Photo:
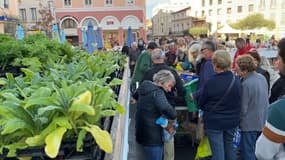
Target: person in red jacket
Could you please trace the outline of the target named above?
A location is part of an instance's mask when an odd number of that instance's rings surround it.
[[[236,49],[237,47],[237,52],[235,54],[232,65],[232,69],[235,73],[235,63],[238,56],[243,55],[245,54],[253,48],[255,48],[249,44],[246,43],[245,39],[241,38],[237,38],[235,41]]]

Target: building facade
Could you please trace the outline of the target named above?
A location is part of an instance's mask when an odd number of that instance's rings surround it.
[[[275,33],[279,37],[285,37],[285,0],[201,0],[199,1],[191,0],[191,6],[193,9],[192,16],[196,17],[205,18],[207,22],[211,23],[211,33],[215,32],[222,26],[227,23],[227,24],[236,22],[241,19],[242,19],[251,14],[258,13],[263,14],[265,18],[275,21],[276,25]]]
[[[168,35],[170,35],[169,34],[171,30],[172,12],[168,10],[165,10],[161,9],[154,17],[153,15],[152,22],[152,36],[157,37]]]
[[[18,1],[14,0],[1,0],[0,7],[1,8],[0,13],[0,33],[2,33],[12,35],[14,36],[16,31],[17,20],[18,12]]]
[[[102,30],[104,42],[110,44],[117,43],[122,46],[126,40],[127,36],[127,31],[130,26],[131,28],[135,39],[142,38],[146,40],[145,25],[145,14],[146,16],[145,0],[95,0],[56,0],[54,2],[55,16],[59,25],[61,29],[64,29],[67,39],[72,39],[73,43],[75,42],[79,45],[83,44],[82,43],[82,31],[87,28],[88,23],[91,22],[93,25],[95,31],[98,27]]]

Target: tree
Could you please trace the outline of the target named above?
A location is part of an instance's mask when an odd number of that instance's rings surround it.
[[[258,29],[264,27],[265,27],[270,30],[272,30],[274,29],[276,25],[274,21],[273,20],[269,20],[264,18],[264,15],[260,14],[253,14],[248,16],[243,19],[242,19],[235,23],[230,24],[230,26],[236,29],[244,30],[253,29]]]
[[[195,36],[203,35],[208,33],[208,28],[206,27],[193,27],[189,29],[189,33]]]
[[[50,26],[54,25],[52,23],[54,20],[54,18],[49,7],[45,6],[40,2],[39,4],[40,8],[38,12],[39,12],[40,16],[41,15],[39,20],[36,25],[36,27],[40,27],[39,26],[41,27],[36,29],[47,31],[46,32],[49,34],[51,33],[52,27]]]

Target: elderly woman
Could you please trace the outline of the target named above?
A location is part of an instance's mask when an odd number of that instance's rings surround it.
[[[239,125],[240,119],[241,104],[240,89],[240,83],[239,79],[230,71],[231,65],[231,57],[226,51],[222,50],[217,50],[214,54],[212,61],[216,74],[211,77],[206,83],[202,92],[201,97],[199,100],[199,105],[204,112],[203,118],[206,135],[208,136],[210,145],[212,152],[212,160],[236,160],[236,155],[235,151],[233,147],[233,139],[235,128]]]
[[[162,139],[163,135],[163,128],[156,124],[156,119],[163,115],[166,119],[171,120],[176,120],[176,113],[174,108],[169,104],[167,100],[164,92],[170,92],[175,84],[175,78],[171,72],[167,70],[161,70],[155,74],[153,78],[153,82],[147,80],[143,81],[138,90],[139,98],[137,103],[136,122],[136,139],[139,144],[143,145],[145,153],[145,160],[162,160],[163,148],[163,144],[164,144]]]
[[[269,105],[268,96],[268,85],[266,81],[265,77],[255,71],[256,70],[256,66],[254,62],[254,58],[249,55],[242,55],[237,58],[236,65],[236,69],[237,73],[242,79],[242,95],[241,93],[242,99],[241,122],[240,121],[241,137],[240,147],[241,151],[241,155],[244,160],[255,160],[255,147],[256,141],[259,136],[260,135],[265,123],[266,111]]]

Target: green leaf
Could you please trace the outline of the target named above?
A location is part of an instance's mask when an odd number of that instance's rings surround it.
[[[52,92],[50,88],[46,87],[40,87],[39,89],[35,90],[33,94],[32,93],[32,97],[49,97],[50,96]]]
[[[28,147],[27,144],[26,144],[23,142],[15,142],[17,143],[13,143],[5,146],[5,149],[6,147],[9,151],[7,157],[15,157],[16,155],[16,150],[19,149],[24,149]]]
[[[106,131],[102,130],[102,129],[95,125],[89,125],[89,127],[82,127],[82,128],[91,133],[96,142],[101,149],[107,153],[112,153],[113,149],[113,145],[112,140],[110,134]]]
[[[59,126],[62,127],[64,127],[68,129],[72,129],[72,127],[70,123],[69,122],[67,117],[57,117],[59,118],[54,118],[53,122],[51,123],[54,123]]]
[[[62,110],[62,107],[58,106],[45,106],[47,107],[42,107],[38,109],[38,115],[40,116],[47,112],[57,110]]]
[[[83,152],[83,146],[84,140],[86,136],[86,133],[88,133],[84,130],[80,130],[77,140],[76,145],[76,151],[81,152]]]
[[[7,83],[6,79],[2,78],[0,78],[0,85],[2,86],[6,84],[7,84]]]
[[[12,133],[20,129],[25,129],[29,130],[32,135],[33,131],[33,127],[29,124],[28,124],[24,121],[20,119],[16,118],[12,118],[14,119],[11,119],[8,121],[7,122],[3,128],[3,131],[1,133],[2,135]]]
[[[50,106],[55,105],[55,99],[52,97],[29,97],[31,98],[27,98],[29,99],[27,100],[25,105],[24,108],[29,108],[30,106],[37,105],[41,105]]]
[[[30,80],[33,78],[35,73],[29,69],[27,68],[21,68],[21,71],[25,73],[27,79],[28,78]]]
[[[116,113],[116,111],[112,110],[104,110],[100,112],[101,116],[105,117],[110,116],[114,116]]]
[[[121,79],[115,78],[109,83],[109,86],[112,86],[121,85],[123,81]]]
[[[126,111],[123,105],[122,105],[116,101],[113,101],[112,104],[113,108],[114,108],[121,114],[125,114]]]
[[[91,115],[95,115],[95,111],[93,107],[89,105],[83,104],[74,104],[69,108],[69,112],[81,112]]]
[[[49,134],[45,139],[46,146],[45,147],[45,153],[51,158],[55,158],[57,156],[60,146],[62,139],[62,138],[64,134],[67,130],[65,127],[62,127],[58,128]]]

